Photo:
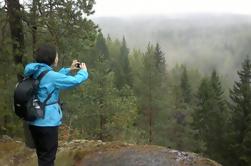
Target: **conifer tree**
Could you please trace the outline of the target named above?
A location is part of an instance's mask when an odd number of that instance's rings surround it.
[[[131,86],[131,79],[130,75],[131,71],[130,69],[128,55],[129,57],[129,50],[126,43],[125,37],[123,37],[122,42],[122,46],[121,44],[119,56],[115,66],[116,66],[115,72],[116,78],[116,85],[120,90],[123,86],[127,85]]]
[[[220,103],[221,101],[224,106],[225,104],[223,100],[222,100],[224,96],[222,95],[224,95],[224,91],[223,91],[219,76],[218,75],[216,70],[214,69],[211,74],[211,83],[213,88],[216,93],[217,98]]]
[[[148,44],[147,50],[144,54],[142,58],[142,63],[139,69],[137,76],[134,80],[135,81],[134,86],[136,96],[138,97],[139,105],[141,112],[141,121],[144,122],[139,125],[146,131],[146,136],[150,144],[155,142],[154,137],[158,137],[158,134],[156,130],[156,121],[158,113],[165,108],[165,91],[164,86],[165,82],[163,82],[165,79],[165,69],[160,73],[158,66],[160,66],[157,60],[158,55],[156,53],[156,49],[152,44]],[[162,62],[164,62],[164,58],[163,60]]]
[[[96,85],[96,89],[93,95],[95,95],[96,99],[97,111],[99,119],[98,125],[99,127],[97,131],[98,131],[98,137],[101,141],[102,140],[106,139],[106,132],[105,125],[107,122],[108,115],[107,104],[107,99],[109,94],[112,93],[112,75],[108,74],[110,73],[110,69],[108,56],[109,56],[107,45],[102,33],[99,33],[96,43],[96,46],[94,52],[96,57],[95,66],[94,82]]]
[[[216,104],[215,103],[213,99],[214,95],[214,90],[213,92],[211,85],[210,87],[210,82],[208,78],[204,78],[201,82],[201,83],[198,90],[197,97],[197,107],[194,112],[193,115],[193,122],[192,124],[194,128],[197,132],[196,131],[197,135],[196,134],[197,139],[206,143],[208,142],[208,138],[210,141],[210,129],[208,125],[209,121],[209,117],[211,109],[212,106]]]
[[[183,71],[183,66],[177,65],[168,74],[168,78],[165,82],[166,86],[167,86],[160,94],[165,97],[164,101],[165,105],[164,109],[161,109],[158,114],[158,119],[156,120],[158,125],[158,130],[154,133],[158,133],[157,142],[158,144],[185,151],[192,151],[196,150],[199,145],[198,141],[194,140],[193,135],[193,131],[189,124],[191,123],[191,114],[193,111],[194,107],[193,103],[189,104],[185,103],[182,95],[182,91],[180,85],[181,75]]]
[[[222,161],[224,156],[223,151],[225,148],[224,143],[225,145],[225,130],[226,122],[225,124],[226,114],[226,109],[224,106],[224,100],[222,96],[222,91],[220,82],[216,73],[216,71],[213,71],[210,80],[206,78],[203,79],[199,88],[197,96],[197,107],[193,115],[193,125],[198,133],[197,137],[205,143],[205,149],[202,151],[213,159]]]
[[[214,128],[212,128],[211,134],[216,136],[212,141],[211,139],[211,144],[210,146],[208,142],[207,152],[209,156],[213,159],[223,163],[225,162],[227,147],[226,137],[227,129],[228,111],[226,106],[226,102],[224,98],[224,92],[222,88],[221,82],[216,70],[213,70],[211,76],[210,81],[214,96],[215,100],[215,104],[211,109],[211,115],[213,119],[214,117]]]
[[[190,104],[192,96],[191,93],[191,88],[188,77],[187,73],[187,69],[186,66],[183,66],[183,69],[181,77],[181,81],[180,85],[181,89],[184,102],[188,104],[189,102]]]
[[[166,62],[164,54],[161,49],[159,43],[157,43],[155,47],[155,52],[156,66],[159,72],[165,74],[166,74]]]
[[[232,153],[233,151],[231,158],[234,160],[231,162],[236,164],[234,165],[243,166],[247,166],[251,165],[251,150],[250,152],[251,146],[251,63],[249,58],[246,58],[242,64],[242,68],[239,72],[238,70],[239,81],[236,81],[234,85],[232,90],[230,90],[230,97],[232,101],[231,106],[231,116],[232,130],[231,134],[232,138],[232,142],[230,146]]]

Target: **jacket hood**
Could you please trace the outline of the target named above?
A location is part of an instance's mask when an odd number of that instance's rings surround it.
[[[36,77],[38,76],[38,74],[45,70],[52,70],[52,68],[46,64],[40,63],[32,63],[28,64],[25,66],[24,75],[26,77],[33,75]]]

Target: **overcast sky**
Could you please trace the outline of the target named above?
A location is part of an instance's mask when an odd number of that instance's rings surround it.
[[[214,13],[219,14],[223,13],[242,14],[251,14],[251,0],[96,0],[96,4],[94,8],[96,12],[93,16],[119,16],[142,15],[165,14],[169,15],[172,14],[196,13]]]

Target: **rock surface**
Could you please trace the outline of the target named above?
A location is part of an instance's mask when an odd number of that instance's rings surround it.
[[[74,140],[66,143],[60,142],[56,162],[56,166],[221,166],[221,165],[209,159],[200,156],[194,153],[177,151],[163,147],[151,145],[135,145],[115,142],[111,142],[107,143],[100,141],[78,140]],[[0,140],[0,166],[28,166],[36,165],[36,156],[35,151],[25,147],[25,146],[22,142],[9,139],[5,140]]]

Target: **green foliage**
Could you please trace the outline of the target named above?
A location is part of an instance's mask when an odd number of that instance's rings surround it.
[[[187,74],[187,70],[185,66],[183,66],[183,71],[182,73],[180,87],[181,87],[182,95],[183,99],[185,103],[190,103],[192,98],[191,89]]]
[[[180,84],[182,78],[183,66],[176,66],[170,73],[169,71],[169,76],[167,80],[167,84],[166,97],[166,109],[160,112],[159,117],[161,119],[162,125],[159,121],[159,126],[163,126],[159,129],[161,130],[159,138],[159,143],[166,146],[177,149],[187,151],[194,151],[198,150],[201,145],[199,141],[193,139],[193,130],[190,126],[192,119],[191,115],[193,111],[194,107],[194,103],[191,102],[187,104],[184,100],[182,90]],[[190,75],[190,70],[189,73]]]
[[[226,14],[215,16],[208,14],[196,16],[192,15],[176,18],[172,18],[159,15],[148,17],[127,17],[126,19],[110,17],[105,18],[96,18],[95,21],[102,27],[103,31],[108,33],[115,38],[119,38],[123,35],[125,35],[127,40],[128,46],[131,49],[135,48],[144,50],[148,42],[158,41],[162,47],[162,51],[167,54],[166,58],[169,70],[173,68],[177,63],[186,65],[189,70],[193,69],[198,69],[203,74],[210,74],[214,67],[220,74],[224,76],[221,80],[225,91],[229,90],[234,82],[236,70],[240,67],[241,62],[245,57],[245,55],[250,54],[251,49],[250,44],[251,32],[250,15],[236,15]]]
[[[156,54],[156,48],[149,44],[148,43],[147,51],[143,54],[138,51],[134,51],[133,58],[131,59],[133,76],[133,88],[136,96],[138,100],[138,104],[140,111],[140,115],[138,125],[141,128],[145,131],[145,138],[147,138],[149,143],[154,143],[158,138],[158,130],[155,126],[157,125],[157,118],[160,111],[165,109],[165,95],[162,94],[166,92],[165,86],[166,74],[165,68],[162,68],[162,71],[159,70],[160,63],[165,61],[158,61],[159,55],[161,54]],[[160,50],[158,46],[158,52]]]
[[[133,92],[129,86],[125,86],[118,92],[118,96],[113,100],[111,104],[113,107],[114,112],[108,123],[107,127],[109,128],[108,133],[113,136],[113,140],[126,140],[127,142],[136,143],[141,142],[140,138],[141,134],[142,131],[140,129],[136,128],[135,124],[138,117],[138,111],[136,103],[136,98],[133,93]]]
[[[225,159],[227,151],[227,144],[226,146],[227,140],[227,127],[228,113],[225,100],[224,101],[223,92],[219,78],[219,77],[214,69],[210,78],[211,79],[205,78],[203,79],[199,88],[197,96],[197,107],[193,115],[193,121],[192,125],[196,131],[195,137],[205,143],[205,147],[202,150],[205,154],[216,160],[221,162],[225,162]]]
[[[228,109],[224,93],[225,85],[223,87],[218,74],[215,69],[209,78],[202,79],[201,71],[184,65],[177,65],[168,71],[165,56],[159,44],[153,45],[149,44],[144,52],[136,49],[130,51],[125,37],[121,40],[113,39],[109,36],[105,39],[102,33],[97,31],[97,26],[86,17],[93,13],[94,0],[85,0],[83,1],[30,1],[25,4],[22,13],[25,42],[25,50],[23,58],[23,64],[28,63],[32,61],[34,49],[42,43],[47,42],[54,43],[58,48],[60,66],[69,66],[74,58],[87,63],[89,75],[88,81],[84,85],[62,93],[62,98],[64,102],[64,121],[66,125],[67,133],[71,134],[70,139],[80,138],[97,139],[108,141],[124,141],[132,143],[145,143],[156,144],[181,150],[203,153],[211,158],[230,166],[243,166],[250,165],[251,116],[250,112],[251,104],[251,89],[250,85],[251,73],[251,66],[248,57],[243,63],[242,70],[238,72],[239,77],[230,93],[230,103],[231,113]],[[16,74],[23,71],[23,65],[15,65],[12,53],[12,41],[8,25],[7,12],[1,8],[0,13],[0,129],[0,135],[6,134],[15,137],[22,137],[21,121],[17,119],[12,110],[12,95],[16,80]]]
[[[6,14],[4,10],[0,9],[0,90],[0,135],[6,134],[14,137],[18,137],[22,136],[22,130],[20,129],[21,123],[18,119],[18,118],[14,116],[14,112],[11,102],[12,104],[13,88],[15,87],[16,75],[17,71],[21,71],[22,67],[14,65],[12,54],[11,40],[10,38],[7,19],[6,18]]]
[[[230,97],[232,101],[231,106],[231,134],[232,141],[230,145],[230,149],[231,149],[233,162],[237,165],[244,166],[250,165],[251,163],[250,157],[251,153],[250,150],[251,146],[250,142],[251,138],[250,136],[251,130],[251,114],[250,110],[251,106],[251,66],[250,59],[246,58],[242,64],[242,68],[239,72],[238,70],[239,81],[236,81],[234,85],[232,90],[230,92]]]
[[[114,56],[113,54],[113,57],[114,59],[112,64],[114,72],[115,72],[115,85],[116,85],[118,89],[120,89],[126,85],[131,86],[132,86],[131,75],[131,70],[129,64],[129,50],[127,47],[126,41],[124,36],[121,44],[117,42],[113,47],[114,48],[110,47],[110,49],[118,49],[116,50],[117,54]]]
[[[159,72],[165,74],[166,74],[166,64],[165,55],[162,51],[160,47],[159,43],[157,43],[155,48],[155,52],[156,66]]]
[[[82,53],[87,53],[92,46],[96,38],[97,26],[83,15],[89,15],[93,13],[92,9],[94,2],[93,0],[83,1],[66,2],[52,1],[27,1],[24,5],[20,14],[22,19],[21,22],[23,27],[25,50],[24,54],[22,58],[22,62],[17,65],[14,65],[15,60],[15,56],[12,44],[13,43],[9,26],[8,18],[6,10],[1,2],[0,15],[0,62],[1,66],[0,79],[1,96],[0,121],[1,125],[0,134],[7,134],[13,136],[22,136],[22,129],[21,124],[13,114],[12,101],[13,90],[17,79],[17,73],[23,73],[23,65],[32,61],[34,49],[42,43],[47,42],[54,43],[58,47],[61,63],[62,65],[69,64],[73,59],[84,59],[88,55]]]
[[[114,72],[111,69],[110,57],[107,46],[106,41],[101,33],[97,36],[96,47],[89,52],[93,56],[89,59],[90,65],[89,69],[90,78],[84,86],[80,88],[79,93],[78,90],[74,92],[70,98],[65,96],[65,100],[69,100],[66,104],[67,108],[72,111],[70,113],[66,118],[68,123],[74,128],[78,128],[81,132],[82,136],[92,139],[110,140],[126,140],[129,142],[138,142],[137,138],[139,137],[140,131],[133,125],[137,117],[137,112],[136,99],[130,87],[126,86],[122,87],[119,91],[114,84],[115,80]],[[76,100],[81,102],[76,104]],[[76,99],[72,97],[76,95]]]

